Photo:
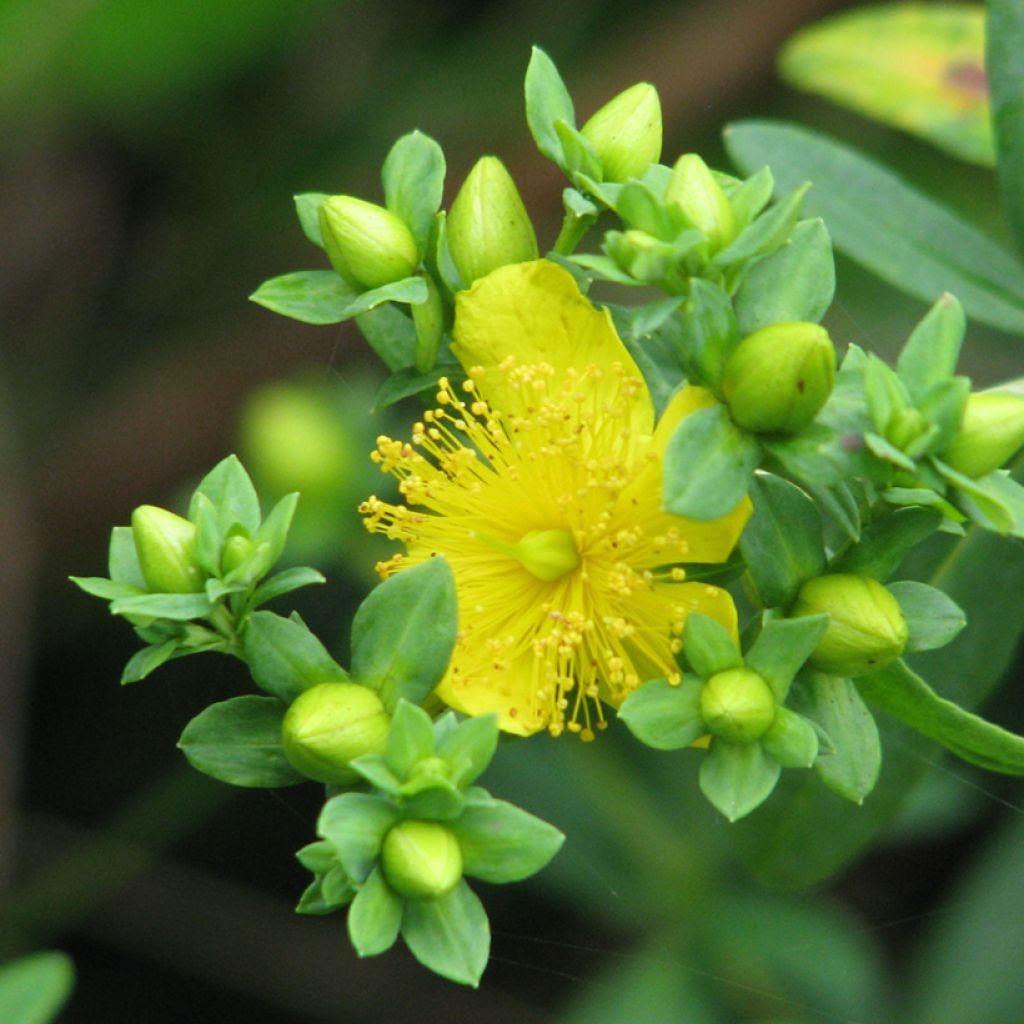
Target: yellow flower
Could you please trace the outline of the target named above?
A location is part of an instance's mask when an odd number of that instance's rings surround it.
[[[726,590],[685,580],[680,563],[716,563],[727,559],[750,513],[746,498],[727,516],[711,522],[690,521],[664,512],[661,505],[661,456],[680,418],[715,401],[706,391],[688,386],[675,396],[655,429],[653,406],[641,374],[615,332],[608,312],[595,310],[564,269],[542,260],[501,267],[458,295],[453,350],[469,375],[460,391],[442,379],[436,403],[413,428],[411,444],[381,436],[373,456],[383,472],[396,475],[405,504],[395,505],[371,496],[361,507],[368,529],[404,542],[408,550],[377,566],[382,577],[440,553],[448,559],[456,581],[460,628],[450,670],[436,692],[448,705],[469,715],[499,711],[502,730],[524,735],[546,728],[555,736],[567,728],[589,740],[605,724],[602,702],[615,707],[642,682],[659,675],[679,680],[675,659],[687,613],[695,609],[736,631],[736,610]]]

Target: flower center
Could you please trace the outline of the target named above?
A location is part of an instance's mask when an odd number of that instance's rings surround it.
[[[526,570],[542,581],[551,582],[559,579],[579,566],[580,558],[572,536],[568,531],[559,529],[529,531],[522,537],[514,549],[516,558]]]

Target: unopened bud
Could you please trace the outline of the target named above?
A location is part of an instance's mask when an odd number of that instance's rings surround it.
[[[610,182],[623,182],[642,175],[649,166],[660,159],[662,144],[662,115],[657,90],[650,83],[637,83],[616,96],[594,113],[582,128],[581,133],[593,146],[600,160],[604,180]]]
[[[406,820],[394,825],[386,835],[381,852],[382,869],[387,882],[399,895],[412,899],[441,897],[455,888],[462,876],[462,854],[457,839],[449,829],[437,822],[414,820]]]
[[[812,666],[829,674],[852,677],[878,669],[897,659],[903,653],[908,637],[908,627],[898,602],[881,583],[870,577],[850,574],[833,574],[812,579],[802,586],[791,614],[795,617],[825,613],[830,617],[826,632],[809,659]]]
[[[832,390],[835,376],[835,351],[828,334],[820,325],[804,322],[774,324],[760,329],[742,340],[727,361],[721,383],[722,394],[728,404],[733,419],[739,426],[757,433],[795,433],[811,421],[827,400]]]
[[[927,417],[915,407],[906,406],[894,412],[885,428],[884,435],[886,440],[901,451],[908,449],[915,441],[930,429],[931,424]]]
[[[253,552],[253,541],[248,537],[241,534],[233,534],[225,542],[221,558],[221,568],[225,574],[229,573],[240,566]]]
[[[710,253],[714,254],[729,244],[737,235],[737,224],[733,209],[723,190],[702,158],[696,154],[685,154],[676,162],[665,196],[666,201],[677,205],[689,223],[702,232],[707,240]]]
[[[978,393],[969,395],[959,430],[950,447],[940,457],[954,469],[972,478],[982,477],[1005,464],[1024,443],[1024,397],[1008,393]]]
[[[776,703],[770,688],[760,675],[748,668],[736,668],[717,673],[704,684],[700,697],[701,714],[708,729],[712,734],[733,743],[749,743],[758,739],[771,725],[776,713]]]
[[[297,770],[310,779],[337,785],[347,785],[359,777],[348,763],[362,755],[382,752],[387,738],[390,720],[378,695],[367,687],[347,682],[327,682],[318,684],[300,694],[289,707],[282,724],[282,741],[287,759]]]
[[[132,531],[140,568],[148,590],[155,593],[195,593],[204,590],[204,576],[196,558],[196,526],[188,520],[160,507],[144,505],[135,509],[132,515]]]
[[[450,254],[467,288],[476,280],[505,265],[537,259],[538,247],[534,229],[514,181],[500,160],[492,156],[484,156],[474,165],[459,191],[447,216],[447,237]]]
[[[416,269],[420,257],[415,239],[404,221],[385,208],[350,196],[341,195],[327,198],[320,207],[320,226],[326,252],[335,271],[344,279],[360,289],[374,289],[410,276]]]

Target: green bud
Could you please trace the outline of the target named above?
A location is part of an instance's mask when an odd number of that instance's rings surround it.
[[[885,439],[901,451],[907,449],[920,437],[930,429],[931,424],[927,417],[915,407],[906,406],[894,412],[885,428]]]
[[[340,195],[327,198],[320,207],[320,226],[326,252],[335,271],[348,282],[361,289],[374,289],[410,276],[419,264],[420,255],[414,236],[403,220],[385,208],[350,196]]]
[[[771,725],[776,713],[776,703],[770,688],[760,675],[747,668],[736,668],[721,672],[711,677],[703,686],[700,697],[701,714],[708,729],[712,734],[733,743],[748,743],[757,740]]]
[[[466,286],[502,266],[536,259],[539,253],[535,232],[515,183],[500,160],[492,156],[484,156],[474,165],[459,191],[447,216],[447,236],[450,254]]]
[[[197,593],[204,589],[204,576],[195,556],[197,526],[188,520],[160,507],[144,505],[136,508],[132,514],[132,531],[141,572],[149,591],[156,593]]]
[[[1024,397],[1009,393],[976,393],[969,395],[959,430],[950,447],[940,457],[954,469],[972,478],[982,477],[1000,467],[1012,457],[1024,443]]]
[[[462,876],[462,855],[457,839],[448,828],[436,822],[415,820],[406,820],[394,825],[386,835],[381,852],[382,869],[387,882],[399,895],[412,899],[441,897],[455,888]]]
[[[300,694],[289,707],[282,724],[282,741],[287,759],[301,773],[311,779],[337,785],[347,785],[358,779],[358,774],[348,766],[350,761],[365,754],[379,753],[384,749],[389,727],[389,718],[377,693],[365,686],[346,682],[326,682],[314,686]]]
[[[810,580],[802,588],[791,613],[793,617],[827,613],[830,619],[826,632],[809,660],[812,666],[829,674],[852,677],[880,668],[896,659],[903,653],[908,637],[908,627],[898,602],[881,583],[870,577],[848,574],[832,574]]]
[[[828,334],[820,325],[803,322],[774,324],[760,329],[742,340],[727,361],[720,387],[734,420],[739,426],[757,433],[795,433],[811,421],[827,400],[833,387],[835,375],[835,351]]]
[[[234,534],[226,539],[221,558],[221,568],[226,575],[237,568],[253,553],[253,541],[248,537],[241,534]]]
[[[581,129],[581,134],[591,143],[600,159],[604,180],[610,182],[622,182],[642,175],[649,166],[660,159],[662,144],[662,116],[657,90],[650,83],[637,83],[616,96],[597,111]]]
[[[676,162],[665,196],[667,202],[676,204],[690,223],[705,235],[712,255],[726,246],[737,236],[738,227],[732,206],[704,160],[698,154],[685,154]]]

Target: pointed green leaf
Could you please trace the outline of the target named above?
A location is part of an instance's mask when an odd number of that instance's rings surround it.
[[[467,876],[498,884],[519,881],[541,871],[560,849],[565,837],[558,829],[510,803],[496,800],[488,804],[469,804],[459,818],[448,826],[458,840],[463,860],[463,871]]]
[[[350,762],[350,767],[356,771],[373,786],[389,795],[395,795],[399,793],[403,781],[396,776],[389,767],[383,756],[378,754],[369,754],[356,758]]]
[[[728,295],[721,286],[693,277],[690,286],[690,295],[684,306],[680,331],[675,336],[679,354],[690,376],[712,387],[717,387],[721,380],[726,362],[740,341],[741,335],[733,305]]]
[[[277,562],[283,552],[299,499],[299,494],[295,492],[283,497],[275,504],[252,538],[255,545],[265,543],[270,546],[266,556],[270,566]]]
[[[39,952],[0,966],[0,1019],[11,1024],[48,1024],[53,1021],[70,995],[74,982],[74,966],[69,957],[59,952]]]
[[[322,644],[298,617],[286,619],[270,611],[259,611],[251,615],[243,635],[243,650],[254,679],[261,688],[289,703],[300,693],[314,685],[324,682],[342,682],[348,680],[348,674],[328,653]]]
[[[525,95],[526,117],[529,128],[540,152],[550,160],[561,166],[563,158],[561,143],[555,130],[555,124],[560,121],[575,126],[575,117],[572,99],[553,61],[544,51],[535,46],[532,51],[525,78]]]
[[[809,615],[794,619],[768,618],[755,642],[745,656],[745,665],[760,675],[768,684],[779,704],[785,699],[791,682],[819,642],[828,626],[828,615]]]
[[[694,612],[687,617],[683,635],[683,645],[686,657],[698,675],[705,679],[728,669],[742,667],[743,659],[736,643],[728,631],[720,623],[700,613]]]
[[[178,649],[181,643],[180,639],[174,638],[163,643],[150,645],[137,652],[132,657],[125,666],[120,680],[122,685],[128,684],[142,680],[171,658]]]
[[[250,300],[271,311],[305,323],[320,325],[338,323],[348,318],[348,311],[357,294],[353,288],[339,277],[333,270],[309,270],[289,273],[265,281],[249,296]]]
[[[146,587],[139,564],[133,533],[130,526],[121,526],[112,528],[110,540],[108,558],[108,572],[111,579],[116,582],[130,584],[144,591]]]
[[[808,580],[822,574],[825,567],[825,557],[822,521],[815,502],[799,487],[773,474],[756,473],[751,481],[750,494],[753,505],[753,513],[740,539],[740,548],[758,598],[765,607],[787,607],[792,604],[801,586]]]
[[[352,901],[347,918],[348,935],[353,946],[360,957],[372,956],[384,952],[394,944],[398,937],[403,911],[403,900],[385,883],[380,867],[375,867]]]
[[[410,228],[421,254],[425,253],[435,215],[441,204],[446,167],[443,152],[435,140],[419,131],[414,131],[399,138],[388,153],[382,168],[382,178],[386,207],[402,219]]]
[[[815,762],[819,748],[818,734],[809,720],[785,707],[778,707],[774,721],[761,739],[761,743],[766,753],[784,767],[791,768],[810,768]]]
[[[250,607],[257,608],[282,595],[308,585],[325,583],[326,579],[321,572],[311,567],[304,566],[289,568],[269,578],[254,590],[250,603]]]
[[[953,294],[944,293],[915,327],[897,360],[897,373],[914,399],[919,401],[931,387],[955,373],[966,326],[963,307]]]
[[[178,745],[192,766],[198,770],[219,780],[237,786],[274,788],[297,784],[306,780],[287,761],[281,741],[281,725],[287,707],[276,698],[246,695],[211,705],[190,721],[182,733]]]
[[[829,572],[863,574],[884,582],[899,566],[908,552],[937,529],[942,521],[942,515],[936,510],[918,507],[901,508],[869,524],[863,529],[859,543],[853,544],[840,553],[830,566]]]
[[[413,365],[416,345],[416,331],[411,317],[399,307],[386,303],[356,317],[357,326],[370,346],[391,372],[395,372]]]
[[[888,584],[887,588],[896,599],[907,623],[909,633],[906,650],[910,652],[936,649],[944,646],[954,639],[967,624],[966,616],[961,608],[942,591],[921,582],[908,580]]]
[[[683,419],[669,441],[664,458],[663,503],[666,511],[679,516],[706,521],[729,514],[746,494],[754,471],[762,456],[757,440],[734,425],[723,405],[696,411]]]
[[[743,280],[735,296],[735,310],[742,336],[748,335],[761,328],[775,323],[794,322],[819,322],[831,304],[835,288],[835,274],[831,241],[821,218],[798,222],[789,241],[773,254],[755,263]]]
[[[250,536],[256,533],[261,523],[261,511],[259,499],[248,473],[235,455],[230,455],[217,464],[197,485],[189,512],[189,519],[195,520],[194,514],[200,495],[204,495],[218,511],[222,528],[226,533],[234,524],[241,524]]]
[[[454,647],[457,625],[455,586],[447,560],[438,556],[396,574],[374,589],[357,610],[352,627],[352,675],[358,682],[378,688],[386,709],[393,710],[401,697],[419,705],[434,688],[447,668]]]
[[[319,215],[320,207],[325,199],[331,198],[328,193],[308,192],[294,195],[293,198],[301,228],[306,238],[322,250],[324,246],[320,228]]]
[[[351,879],[360,885],[366,880],[377,861],[386,833],[399,818],[398,809],[385,798],[375,795],[348,792],[332,798],[324,805],[317,823],[317,834],[330,843],[335,849],[338,859]]]
[[[384,753],[384,757],[390,770],[400,779],[407,778],[414,765],[422,759],[431,756],[434,751],[434,736],[430,716],[420,707],[401,698],[398,703],[391,721]]]
[[[443,377],[448,377],[453,383],[464,379],[464,371],[457,365],[441,363],[425,373],[421,372],[414,367],[405,367],[384,380],[375,394],[372,411],[376,413],[404,399],[427,392],[435,393],[439,380]]]
[[[111,613],[117,615],[143,616],[166,619],[174,621],[186,621],[204,617],[211,612],[213,606],[206,594],[146,594],[122,598],[113,601],[110,606]]]
[[[804,684],[793,690],[792,708],[818,724],[828,738],[829,746],[819,751],[815,768],[824,783],[837,794],[860,805],[875,786],[881,766],[881,747],[876,723],[850,679],[812,674]]]
[[[449,762],[451,779],[454,784],[464,789],[477,779],[490,763],[496,750],[499,736],[498,719],[497,714],[483,714],[468,718],[450,731],[446,729],[439,735],[435,725],[436,754]]]
[[[129,583],[120,582],[104,577],[85,577],[69,576],[69,580],[86,593],[104,600],[112,601],[122,598],[138,596],[147,592],[143,588]]]
[[[714,257],[710,265],[716,268],[733,267],[753,258],[774,252],[792,236],[799,218],[805,195],[810,186],[809,182],[804,181],[793,188],[791,192],[776,205],[758,217],[747,227],[742,230],[736,239]]]
[[[1016,239],[1018,249],[1024,251],[1024,68],[1020,59],[1024,50],[1024,10],[1017,0],[989,0],[985,58],[991,101],[997,155],[996,166],[1007,220]]]
[[[465,881],[461,880],[453,891],[442,898],[409,901],[406,905],[401,928],[402,937],[417,960],[427,968],[452,981],[476,987],[487,963],[490,946],[490,931],[485,909]]]
[[[715,738],[707,755],[702,761],[699,776],[700,787],[705,797],[732,823],[757,808],[773,791],[781,770],[780,765],[766,755],[759,743],[733,744]]]
[[[629,695],[618,710],[618,714],[635,737],[647,746],[660,750],[674,750],[688,746],[707,732],[700,710],[701,681],[693,675],[686,675],[681,684],[674,686],[662,679],[647,682]]]

